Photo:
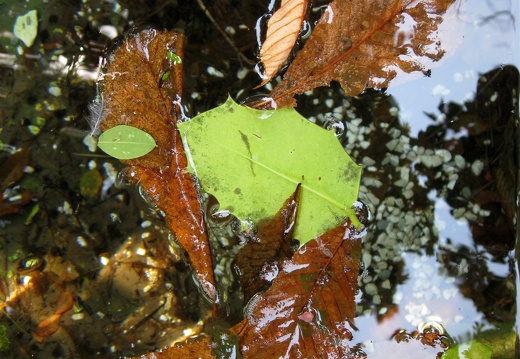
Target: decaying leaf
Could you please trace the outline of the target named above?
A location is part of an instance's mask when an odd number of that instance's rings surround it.
[[[357,200],[361,167],[353,162],[335,136],[333,131],[327,131],[304,118],[293,109],[282,109],[271,111],[260,111],[236,104],[231,98],[226,103],[178,125],[197,176],[205,190],[215,196],[220,204],[220,211],[228,211],[244,222],[252,221],[256,224],[261,220],[274,216],[284,202],[294,191],[298,183],[302,183],[300,203],[294,237],[303,244],[341,223],[345,216],[350,216],[354,223],[358,223],[351,205]]]
[[[245,323],[238,324],[246,327],[242,329],[240,345],[244,358],[318,358],[324,356],[342,358],[364,358],[364,353],[352,350],[349,346],[349,342],[352,338],[352,331],[355,314],[355,297],[361,252],[361,237],[351,222],[347,221],[344,225],[335,228],[300,248],[290,260],[284,261],[280,272],[266,292],[253,298],[247,306]]]
[[[29,149],[23,149],[13,153],[9,158],[0,163],[0,216],[18,212],[21,208],[32,200],[32,195],[30,190],[18,190],[16,194],[8,195],[4,191],[18,181],[23,177],[25,168],[28,166],[31,158]]]
[[[60,325],[61,314],[56,313],[50,316],[41,322],[38,326],[32,333],[33,337],[39,342],[42,342],[44,338],[49,336],[56,332],[59,329]]]
[[[164,349],[157,353],[151,353],[133,358],[136,359],[173,359],[184,358],[213,359],[218,358],[211,352],[212,340],[210,337],[198,337],[198,338]]]
[[[0,192],[3,192],[7,188],[22,178],[25,168],[29,165],[31,157],[30,154],[30,149],[24,149],[15,152],[7,159],[1,163],[0,170]]]
[[[423,60],[439,60],[444,54],[440,42],[435,36],[443,15],[454,0],[376,0],[372,1],[360,0],[335,0],[329,4],[302,50],[298,53],[285,74],[282,82],[276,86],[270,95],[279,107],[294,106],[295,102],[292,96],[320,86],[328,86],[332,80],[339,81],[347,96],[355,96],[367,87],[378,88],[386,87],[399,71],[410,72],[424,70]]]
[[[178,103],[182,90],[182,61],[177,61],[183,57],[183,35],[173,32],[159,32],[153,29],[147,29],[128,37],[108,58],[108,62],[100,81],[102,89],[106,116],[102,116],[101,130],[105,131],[117,125],[128,125],[136,127],[151,135],[157,143],[157,147],[145,156],[125,161],[129,166],[127,173],[129,177],[138,181],[147,194],[165,214],[169,225],[178,240],[188,253],[198,278],[207,294],[215,301],[216,297],[210,249],[201,209],[193,179],[185,170],[187,163],[176,124],[179,113],[174,103]]]
[[[266,38],[261,47],[260,52],[260,59],[264,67],[264,77],[262,82],[259,87],[264,85],[272,79],[280,69],[287,59],[297,40],[304,21],[305,14],[307,7],[307,0],[282,0],[280,7],[269,20],[268,23]]]
[[[53,314],[49,316],[39,323],[38,327],[32,332],[33,337],[39,342],[42,342],[44,338],[49,336],[56,332],[60,327],[60,321],[62,314],[66,312],[71,309],[74,303],[74,297],[72,291],[64,291],[60,296],[56,304],[55,310]]]
[[[292,258],[293,250],[292,243],[298,208],[301,185],[299,184],[294,194],[287,200],[278,213],[274,217],[267,221],[263,221],[258,224],[258,231],[254,238],[241,248],[237,255],[235,265],[238,266],[241,285],[244,295],[244,302],[248,302],[252,297],[272,281],[281,268],[281,263],[286,259]]]

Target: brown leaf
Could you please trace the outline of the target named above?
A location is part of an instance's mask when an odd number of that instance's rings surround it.
[[[57,256],[55,257],[50,254],[46,256],[47,265],[44,272],[50,272],[55,276],[54,280],[59,283],[72,281],[79,277],[79,274],[74,265],[68,260],[64,261],[63,257]]]
[[[32,195],[30,191],[26,189],[19,192],[20,196],[16,200],[12,200],[12,198],[6,198],[0,195],[0,217],[9,214],[16,213],[24,206],[32,201]]]
[[[164,349],[160,352],[156,353],[149,353],[133,359],[170,359],[187,358],[210,359],[214,359],[217,357],[211,353],[211,349],[212,341],[210,337],[199,337],[195,339]]]
[[[442,16],[454,0],[392,0],[388,1],[378,0],[369,1],[363,0],[334,0],[326,9],[303,49],[298,53],[285,74],[282,82],[277,85],[270,95],[279,107],[295,106],[293,95],[321,86],[328,86],[332,80],[339,81],[347,96],[356,96],[366,87],[381,88],[388,86],[389,81],[396,76],[397,71],[409,72],[424,70],[421,61],[427,59],[435,61],[440,59],[444,53],[440,46],[440,41],[432,37],[442,20]]]
[[[25,168],[29,165],[30,159],[30,149],[23,149],[18,151],[13,154],[5,161],[0,165],[0,192],[3,192],[7,188],[22,178]]]
[[[252,296],[268,285],[272,281],[268,277],[277,272],[281,269],[281,263],[292,256],[292,235],[294,230],[299,200],[300,190],[301,186],[298,184],[296,191],[285,203],[277,214],[270,220],[257,224],[258,231],[255,239],[250,241],[241,249],[237,255],[236,264],[239,269],[241,285],[244,293],[244,302],[248,302]]]
[[[101,82],[105,107],[101,129],[104,131],[117,125],[126,124],[136,127],[152,135],[158,146],[146,156],[124,162],[130,165],[126,175],[137,181],[150,197],[165,214],[169,225],[178,240],[188,253],[198,278],[207,294],[215,301],[216,295],[210,250],[197,192],[192,176],[186,172],[187,162],[176,124],[179,114],[178,103],[181,94],[183,73],[181,64],[173,60],[172,53],[183,59],[183,35],[175,32],[159,32],[153,29],[146,29],[129,37],[108,58],[108,62]]]
[[[246,312],[247,326],[241,330],[241,351],[245,358],[284,358],[353,357],[364,357],[364,353],[351,350],[348,343],[352,336],[351,332],[355,313],[355,296],[361,251],[361,237],[349,220],[347,223],[332,230],[303,246],[291,259],[284,262],[282,269],[269,289],[261,295],[252,299]],[[237,326],[244,326],[243,322]]]
[[[300,31],[302,27],[307,7],[307,0],[282,0],[280,7],[269,20],[268,23],[266,38],[261,47],[260,52],[260,59],[264,67],[263,81],[258,87],[265,85],[275,76],[287,59],[298,38]]]
[[[44,338],[49,336],[56,332],[59,329],[60,325],[61,314],[53,314],[41,322],[38,326],[32,333],[33,337],[39,342],[42,342]]]
[[[60,315],[71,309],[74,303],[74,297],[73,292],[67,290],[62,293],[58,299],[57,304],[56,302],[55,314],[60,314]]]

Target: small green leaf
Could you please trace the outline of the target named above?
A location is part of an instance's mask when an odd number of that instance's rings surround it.
[[[123,160],[137,158],[146,155],[155,148],[156,143],[153,137],[149,134],[135,127],[124,125],[118,125],[104,132],[98,139],[98,146],[105,152],[113,157]]]
[[[32,46],[37,35],[38,28],[37,10],[31,10],[25,14],[17,17],[14,25],[13,32],[19,39],[23,41],[26,46],[28,47]]]
[[[175,64],[180,64],[182,63],[182,59],[177,55],[174,53],[170,51],[167,52],[167,57]]]
[[[166,72],[162,75],[161,80],[164,81],[169,77],[169,73],[171,72],[168,71]]]
[[[302,245],[344,222],[345,216],[349,216],[355,224],[360,224],[352,209],[353,203],[357,200],[361,170],[347,154],[332,131],[328,131],[308,121],[291,108],[269,111],[256,110],[236,104],[231,98],[226,103],[214,109],[199,115],[190,121],[178,124],[190,162],[204,189],[215,196],[220,201],[220,211],[229,211],[241,220],[254,222],[274,216],[287,198],[295,191],[297,184],[301,183],[300,205],[294,235]]]

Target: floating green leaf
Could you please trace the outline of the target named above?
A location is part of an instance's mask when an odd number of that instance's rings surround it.
[[[126,125],[119,125],[111,128],[103,133],[98,140],[98,146],[108,154],[115,158],[123,160],[137,158],[146,155],[155,148],[156,144],[155,140],[150,134],[135,127]]]
[[[348,214],[355,224],[359,224],[351,208],[358,195],[361,167],[355,164],[342,147],[332,131],[325,130],[302,117],[293,109],[287,108],[268,111],[260,111],[236,104],[231,98],[226,103],[179,125],[190,163],[206,191],[213,194],[220,201],[220,211],[229,211],[243,221],[258,221],[275,215],[284,202],[294,191],[298,183],[301,183],[300,206],[294,237],[303,244],[342,223]]]
[[[26,46],[29,47],[33,44],[37,34],[38,25],[37,12],[36,10],[31,10],[25,14],[17,17],[13,28],[13,32],[19,39],[23,41]]]

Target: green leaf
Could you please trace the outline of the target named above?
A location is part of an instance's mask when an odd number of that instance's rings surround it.
[[[119,125],[111,128],[103,133],[98,140],[98,146],[105,152],[111,156],[121,160],[132,159],[146,155],[155,148],[156,144],[155,140],[150,134],[135,127],[126,125]]]
[[[355,224],[360,224],[351,208],[358,195],[361,167],[355,164],[342,147],[332,131],[328,131],[308,121],[291,108],[267,111],[256,110],[238,105],[230,97],[225,104],[199,115],[190,121],[178,124],[193,173],[197,175],[206,191],[213,194],[220,201],[220,211],[229,211],[241,220],[255,222],[275,215],[284,202],[294,191],[298,183],[302,183],[299,211],[294,236],[303,244],[342,223],[347,214]]]
[[[175,64],[180,64],[182,63],[182,59],[177,55],[174,53],[170,51],[167,52],[167,57]]]
[[[492,355],[493,349],[491,346],[484,344],[477,339],[475,339],[468,342],[456,345],[456,346],[449,349],[442,354],[442,359],[490,359]]]
[[[37,35],[38,29],[38,25],[37,10],[31,10],[25,14],[17,17],[13,29],[14,35],[24,42],[24,44],[28,47],[32,46]]]

